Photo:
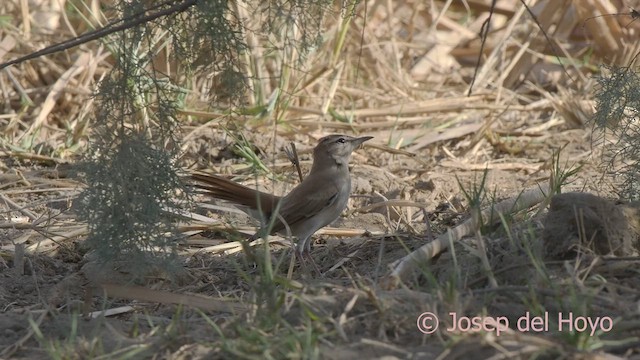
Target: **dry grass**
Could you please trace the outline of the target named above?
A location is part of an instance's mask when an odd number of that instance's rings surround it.
[[[518,0],[500,1],[490,16],[490,1],[368,1],[357,4],[352,19],[335,5],[325,23],[324,42],[299,64],[295,48],[273,53],[265,46],[275,39],[249,32],[242,34],[251,50],[244,54],[245,74],[251,81],[240,108],[210,106],[211,94],[225,94],[217,73],[192,78],[181,116],[183,167],[236,175],[236,180],[284,193],[299,177],[281,149],[295,141],[303,169],[309,169],[309,150],[322,135],[338,132],[372,135],[376,138],[354,157],[354,195],[347,216],[334,228],[322,229],[312,255],[326,273],[323,278],[306,277],[289,254],[289,240],[276,237],[254,242],[250,256],[242,255],[241,234],[254,231],[227,206],[218,205],[214,219],[196,213],[179,225],[184,238],[180,248],[186,271],[172,284],[161,274],[149,276],[144,288],[112,284],[129,277],[117,271],[96,274],[85,266],[83,243],[88,231],[73,212],[73,199],[84,186],[70,174],[92,135],[93,89],[108,73],[114,61],[107,45],[96,41],[1,69],[0,88],[4,100],[0,122],[0,324],[0,357],[30,358],[141,357],[345,358],[385,356],[435,358],[581,357],[588,353],[607,358],[639,356],[637,258],[605,258],[584,254],[566,261],[545,261],[540,251],[539,208],[533,207],[542,197],[522,209],[503,208],[484,222],[473,216],[463,239],[450,239],[447,232],[474,213],[474,200],[486,205],[517,197],[525,187],[547,187],[557,166],[583,165],[566,188],[611,195],[598,168],[599,149],[589,142],[593,78],[600,64],[629,64],[638,50],[635,41],[640,25],[622,3],[601,0],[529,2],[537,23]],[[82,34],[109,21],[98,1],[9,1],[1,2],[0,63]],[[512,327],[502,333],[446,331],[452,311],[460,316],[508,317]],[[557,330],[557,314],[614,319],[612,331],[588,332]],[[551,314],[550,331],[520,332],[514,324],[528,312],[532,315]],[[407,269],[391,266],[429,241],[432,260]],[[429,310],[441,317],[441,328],[433,335],[424,335],[415,327],[418,315]],[[164,74],[177,74],[170,47],[160,50],[153,64]],[[238,5],[237,12],[246,29],[256,29],[263,18]],[[483,190],[466,199],[459,188],[471,189],[486,168],[489,172]],[[241,133],[255,157],[240,158],[233,150]],[[262,165],[286,186],[255,176],[253,169]],[[492,25],[485,39],[477,37],[489,17]],[[552,163],[553,154],[561,148],[559,161]],[[82,320],[78,314],[92,314],[93,320]]]

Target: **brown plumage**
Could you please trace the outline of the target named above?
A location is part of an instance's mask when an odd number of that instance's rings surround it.
[[[259,210],[268,218],[281,198],[270,194],[258,191],[220,176],[210,174],[198,173],[191,174],[192,179],[196,181],[195,186],[200,189],[204,190],[209,195],[215,198],[232,202],[237,204],[246,206],[251,209]]]
[[[297,250],[300,254],[310,251],[310,238],[313,233],[337,219],[341,213],[346,207],[350,193],[351,185],[350,175],[348,167],[351,153],[363,143],[373,137],[364,137],[356,138],[345,135],[330,135],[321,139],[314,149],[314,161],[310,172],[306,178],[287,195],[280,197],[253,189],[219,176],[200,173],[195,173],[191,175],[197,187],[203,190],[212,197],[233,202],[253,210],[252,216],[257,217],[261,214],[270,218],[278,206],[278,217],[273,223],[271,233],[280,232],[286,235],[289,233],[298,239]]]

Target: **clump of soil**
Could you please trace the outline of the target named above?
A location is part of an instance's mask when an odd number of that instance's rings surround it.
[[[578,249],[600,255],[606,255],[629,256],[637,253],[640,236],[640,202],[628,203],[616,202],[587,193],[573,192],[556,195],[552,198],[549,211],[544,221],[543,241],[546,255],[551,258],[564,258],[571,257]]]

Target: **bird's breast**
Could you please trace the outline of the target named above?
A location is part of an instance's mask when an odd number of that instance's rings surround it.
[[[347,206],[351,189],[351,184],[350,177],[345,178],[341,177],[342,180],[335,179],[331,182],[335,190],[335,196],[327,208],[327,210],[336,214],[336,216],[331,221],[335,220],[344,210]]]

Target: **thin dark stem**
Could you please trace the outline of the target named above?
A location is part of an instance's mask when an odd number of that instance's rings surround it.
[[[72,39],[48,47],[43,49],[4,63],[0,64],[0,70],[12,65],[43,56],[66,50],[93,40],[98,39],[119,31],[128,29],[136,26],[156,19],[160,17],[185,11],[190,7],[196,4],[198,0],[186,0],[161,11],[144,16],[141,16],[149,11],[174,3],[176,0],[169,0],[128,17],[112,21],[105,26]]]
[[[293,164],[295,165],[298,173],[300,182],[304,181],[303,180],[303,177],[299,163],[299,160],[297,152],[295,145],[295,143],[291,142],[290,147],[291,145],[291,155],[290,159]]]

